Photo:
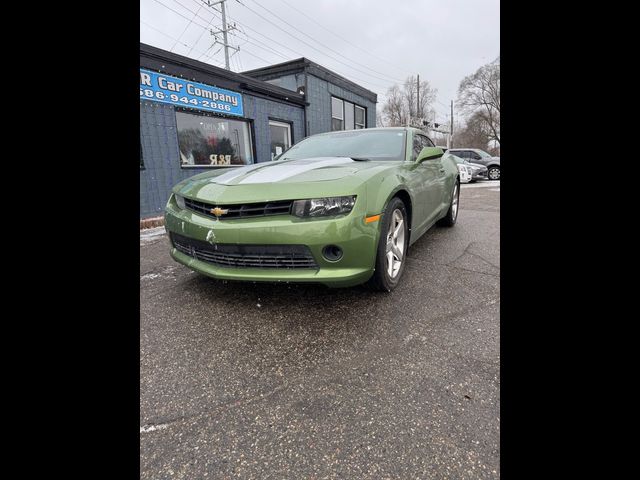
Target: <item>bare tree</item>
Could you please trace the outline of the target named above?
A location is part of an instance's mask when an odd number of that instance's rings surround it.
[[[463,127],[456,125],[456,131],[454,140],[456,147],[476,148],[486,150],[491,139],[491,131],[488,127],[484,117],[478,112],[474,112],[467,120]]]
[[[475,73],[464,78],[459,85],[458,94],[458,105],[463,112],[468,115],[475,115],[474,122],[480,121],[484,123],[489,132],[489,140],[495,141],[499,146],[500,142],[500,56],[495,61],[479,68]]]
[[[402,93],[398,85],[394,85],[387,90],[387,99],[383,107],[382,112],[383,118],[385,119],[388,126],[398,126],[407,124],[408,114],[407,108],[404,102]]]
[[[428,81],[420,81],[420,105],[418,105],[417,90],[417,79],[413,76],[409,76],[401,87],[396,84],[389,88],[386,93],[386,101],[382,109],[382,118],[387,126],[405,126],[412,118],[425,118],[432,119],[434,112],[432,105],[436,98],[437,90],[432,88]]]

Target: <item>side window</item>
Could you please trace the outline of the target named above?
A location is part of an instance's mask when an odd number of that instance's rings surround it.
[[[413,160],[417,159],[417,157],[424,147],[433,147],[434,145],[432,141],[427,137],[423,135],[417,134],[414,137],[414,153]]]
[[[420,135],[414,135],[413,142],[413,148],[412,161],[415,161],[423,147],[423,143],[422,139]]]
[[[469,153],[469,158],[473,160],[477,160],[481,159],[480,155],[475,152],[471,151]]]

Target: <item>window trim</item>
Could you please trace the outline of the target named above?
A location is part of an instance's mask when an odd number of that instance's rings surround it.
[[[223,169],[234,168],[256,164],[257,163],[256,139],[254,125],[254,120],[246,117],[215,114],[210,114],[211,112],[181,107],[174,107],[174,115],[176,127],[176,142],[178,157],[178,162],[181,169]],[[241,165],[183,165],[180,161],[180,147],[178,137],[179,130],[177,123],[177,112],[215,118],[220,118],[228,120],[235,120],[249,124],[248,125],[248,129],[250,137],[250,142],[252,154],[252,163]]]
[[[330,95],[330,108],[331,112],[330,131],[343,131],[345,126],[344,113],[344,100],[337,97]],[[334,116],[333,101],[334,99],[340,101],[341,107],[341,112],[342,118]],[[333,120],[339,120],[342,124],[342,128],[339,130],[333,130]]]
[[[293,121],[272,117],[268,117],[268,126],[270,127],[272,123],[281,124],[278,126],[284,126],[284,125],[288,126],[289,130],[289,147],[282,152],[282,153],[292,147],[294,143],[294,130]]]
[[[355,130],[355,109],[356,105],[353,101],[343,100],[343,113],[345,118],[344,119],[344,130]],[[347,128],[346,121],[347,121],[346,116],[346,112],[347,110],[346,105],[347,103],[351,105],[353,124],[353,128]]]
[[[331,129],[331,131],[343,131],[348,130],[344,127],[346,126],[345,113],[345,102],[351,103],[354,107],[354,130],[356,126],[362,124],[356,124],[355,119],[355,107],[363,109],[364,113],[364,124],[362,129],[367,129],[367,107],[357,104],[355,101],[343,98],[330,93],[331,116],[331,120],[335,119],[342,121],[342,130],[335,130]],[[342,118],[334,117],[333,114],[333,99],[342,101]]]
[[[362,130],[366,128],[366,119],[367,121],[366,114],[366,107],[363,107],[354,103],[354,124],[356,127],[360,125],[362,126]],[[362,109],[363,113],[363,118],[364,124],[358,124],[356,120],[357,116],[355,114],[355,109],[358,108]]]

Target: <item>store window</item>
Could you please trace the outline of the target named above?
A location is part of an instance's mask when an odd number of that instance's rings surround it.
[[[210,166],[245,165],[254,163],[250,127],[248,121],[209,116],[185,111],[176,111],[176,115],[181,167]]]
[[[351,130],[355,128],[354,119],[354,104],[349,102],[344,101],[345,124],[345,130]]]
[[[366,125],[365,122],[365,109],[362,107],[356,105],[355,108],[355,128],[358,129],[364,129]]]
[[[271,120],[269,122],[271,145],[271,160],[285,151],[291,146],[291,125],[288,123]]]
[[[341,130],[345,129],[344,128],[343,101],[334,97],[331,98],[332,104],[332,131]]]
[[[339,99],[335,97],[331,97],[332,105],[332,131],[343,130],[362,129],[366,127],[366,123],[365,108],[354,104],[350,102]]]

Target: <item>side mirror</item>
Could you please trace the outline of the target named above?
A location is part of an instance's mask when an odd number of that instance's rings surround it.
[[[441,148],[437,147],[424,147],[421,151],[417,158],[416,163],[420,163],[424,161],[433,160],[441,158],[444,154],[444,152]]]

